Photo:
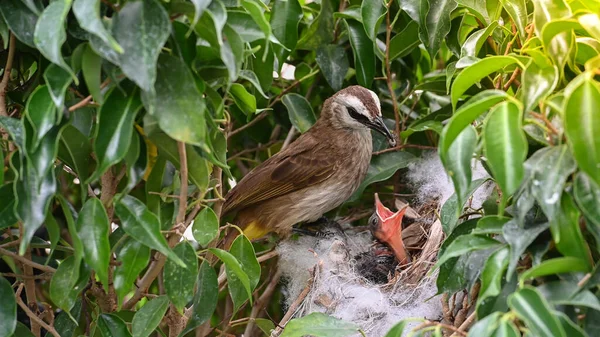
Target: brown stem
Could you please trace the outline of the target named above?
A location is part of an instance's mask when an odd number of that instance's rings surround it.
[[[23,273],[28,277],[24,281],[25,286],[25,290],[27,301],[28,306],[37,317],[38,310],[35,279],[32,278],[33,274],[33,266],[22,263]],[[34,336],[41,337],[41,329],[40,325],[35,320],[31,322],[31,330]],[[31,247],[28,247],[24,255],[24,258],[31,261],[32,260],[31,251]]]
[[[400,115],[398,105],[392,83],[391,69],[390,54],[390,44],[392,28],[390,19],[391,13],[391,6],[394,0],[390,0],[387,5],[386,24],[386,48],[385,53],[386,75],[386,81],[388,89],[391,97],[395,120],[395,129],[396,137],[399,137],[400,133]]]
[[[33,331],[34,322],[39,326],[43,327],[45,329],[51,334],[56,337],[61,337],[60,334],[56,331],[54,327],[46,323],[33,312],[30,309],[23,301],[20,296],[24,284],[20,284],[18,289],[16,293],[16,300],[18,304],[31,320],[32,326]],[[39,330],[38,333],[36,336],[39,336]]]
[[[53,273],[57,270],[53,268],[48,266],[42,265],[10,251],[3,248],[0,248],[0,254],[9,256],[15,260],[29,266],[48,273]]]
[[[10,33],[8,54],[3,76],[0,85],[0,116],[8,116],[6,102],[6,93],[11,72],[14,58],[16,41],[14,34]]]
[[[512,74],[508,81],[507,82],[503,87],[504,91],[508,90],[513,82],[514,82],[519,74],[521,69],[519,68],[517,68]]]
[[[312,288],[315,279],[314,276],[317,267],[316,265],[314,271],[313,269],[313,274],[309,280],[307,285],[294,302],[290,306],[288,310],[278,325],[278,327],[273,331],[272,336],[278,336],[282,333],[283,328],[291,319],[300,305],[304,300]]]
[[[474,310],[467,318],[457,329],[457,331],[450,336],[453,337],[457,337],[459,333],[460,335],[464,336],[468,335],[465,332],[472,324],[475,320],[476,316],[476,312]]]
[[[417,331],[427,327],[438,326],[444,329],[446,329],[454,332],[454,334],[458,334],[462,336],[467,336],[467,333],[466,333],[455,327],[450,325],[438,322],[430,321],[427,320],[420,325],[414,328],[413,331]]]
[[[251,336],[251,334],[255,324],[255,320],[260,312],[264,309],[269,302],[279,282],[279,280],[282,274],[281,270],[278,269],[272,277],[269,283],[261,295],[252,308],[248,323],[247,323],[245,331],[243,336]]]
[[[377,155],[389,152],[397,151],[406,148],[413,148],[429,150],[433,150],[437,149],[437,147],[424,145],[412,144],[403,144],[395,147],[386,149],[379,151],[373,153],[373,155]]]
[[[69,106],[68,112],[72,112],[80,108],[87,106],[92,101],[93,97],[89,95],[77,103],[70,107]],[[110,79],[106,79],[101,85],[100,87],[101,89],[105,87],[110,83]]]
[[[186,145],[182,142],[177,142],[180,161],[180,183],[179,204],[178,213],[176,218],[177,226],[178,226],[184,223],[187,205],[188,187],[188,173],[187,160]]]

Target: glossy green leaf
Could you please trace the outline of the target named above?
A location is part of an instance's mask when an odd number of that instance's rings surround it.
[[[45,86],[39,86],[29,97],[26,107],[26,115],[33,129],[33,134],[27,137],[32,139],[32,147],[37,148],[41,141],[56,123],[56,108],[52,101],[49,89]]]
[[[239,76],[239,77],[249,81],[264,98],[268,98],[268,97],[263,90],[263,86],[261,83],[262,81],[258,78],[256,73],[250,70],[241,70]],[[268,89],[270,86],[270,82],[267,86],[266,82],[269,82],[265,80],[265,81],[265,86]],[[272,71],[271,73],[271,82],[272,80]],[[261,61],[262,63],[262,58]]]
[[[389,53],[390,57],[390,60],[394,60],[397,58],[403,57],[407,55],[416,47],[420,44],[418,32],[419,25],[415,21],[411,21],[405,28],[393,37],[390,41],[390,49]]]
[[[59,242],[60,238],[60,228],[56,220],[52,214],[48,212],[45,222],[45,227],[48,232],[49,239],[50,243],[50,251],[46,260],[45,265],[50,261],[55,250]]]
[[[159,127],[172,138],[186,143],[205,147],[205,139],[206,135],[204,114],[205,103],[197,89],[193,76],[183,61],[176,57],[164,55],[159,60],[157,68],[157,78],[154,86],[155,94],[144,92],[142,96],[144,105],[149,113],[158,120]]]
[[[157,61],[161,50],[170,35],[170,20],[167,12],[157,0],[148,0],[144,1],[129,2],[119,10],[117,15],[113,16],[113,30],[116,40],[123,49],[123,53],[118,55],[119,65],[125,74],[129,78],[145,91],[152,91],[157,77]]]
[[[446,172],[449,175],[453,182],[458,204],[460,205],[464,204],[471,183],[472,177],[471,163],[473,158],[473,154],[477,144],[477,134],[475,128],[470,125],[462,131],[451,145],[445,158],[442,158]]]
[[[444,251],[439,258],[434,269],[438,268],[451,258],[460,256],[466,253],[474,251],[498,247],[501,243],[493,239],[486,236],[468,234],[470,235],[464,235],[459,237],[450,244]]]
[[[132,325],[132,333],[133,337],[148,337],[159,325],[169,306],[169,300],[167,296],[159,296],[147,302],[141,309],[137,311],[133,318]]]
[[[76,172],[80,181],[85,182],[89,176],[89,166],[91,162],[91,158],[92,146],[88,138],[84,135],[75,127],[71,125],[67,125],[61,135],[57,157],[64,162]]]
[[[82,55],[82,71],[85,83],[95,102],[99,104],[103,104],[103,97],[100,86],[101,86],[101,74],[102,58],[94,52],[92,48],[89,45],[84,48]]]
[[[386,333],[385,337],[402,337],[405,327],[406,329],[407,322],[403,321],[401,321],[397,323]]]
[[[130,144],[135,116],[142,106],[137,87],[130,83],[121,83],[123,90],[115,87],[107,94],[106,99],[99,111],[98,122],[93,147],[97,157],[98,165],[93,175],[88,182],[98,179],[108,168],[122,160],[126,154]]]
[[[40,16],[36,24],[34,34],[34,42],[36,47],[42,54],[46,58],[53,63],[59,66],[69,73],[77,85],[78,81],[73,72],[64,60],[61,52],[61,48],[67,37],[65,31],[64,24],[71,6],[71,0],[56,0],[46,7]]]
[[[368,37],[375,42],[378,30],[378,23],[380,18],[384,13],[386,9],[385,9],[382,1],[374,0],[376,1],[363,1],[361,4],[361,16],[363,25]]]
[[[18,219],[14,211],[15,197],[14,198],[13,184],[9,183],[0,187],[0,229],[6,228],[11,226],[15,224],[18,220]]]
[[[577,324],[570,319],[565,313],[558,311],[554,311],[554,314],[557,315],[562,326],[565,331],[565,335],[571,337],[585,337],[587,336],[583,329]]]
[[[119,250],[117,253],[117,260],[121,264],[115,267],[114,278],[114,285],[119,307],[122,305],[124,297],[129,293],[133,287],[135,281],[140,273],[147,267],[150,257],[150,249],[137,240],[132,239],[128,239]]]
[[[280,62],[286,59],[290,52],[294,50],[298,41],[298,26],[303,14],[302,9],[298,1],[299,0],[282,0],[280,1],[275,1],[273,5],[270,22],[273,34],[289,51],[282,48],[278,48],[278,58]]]
[[[64,102],[66,91],[73,79],[72,79],[70,74],[62,68],[54,64],[50,64],[45,71],[43,76],[48,86],[49,91],[53,101],[59,111],[61,111],[64,107]]]
[[[500,317],[503,314],[499,312],[495,312],[479,320],[469,329],[469,333],[473,336],[482,337],[489,337],[494,336],[494,333],[501,323]]]
[[[490,18],[486,6],[486,2],[479,1],[475,0],[457,0],[458,4],[467,8],[469,12],[479,19],[484,25],[490,23]]]
[[[502,280],[508,264],[509,249],[507,247],[503,247],[492,254],[486,262],[481,275],[481,287],[477,301],[478,306],[486,299],[490,297],[494,297],[500,294],[502,286]]]
[[[588,263],[588,271],[593,265],[589,248],[583,236],[579,223],[580,213],[575,204],[571,196],[567,193],[563,193],[560,199],[560,209],[553,218],[550,219],[550,228],[557,250],[565,256],[575,257]]]
[[[182,267],[170,260],[166,261],[163,271],[163,281],[166,293],[175,307],[181,312],[186,305],[193,299],[198,267],[198,259],[195,250],[188,242],[184,241],[173,248],[173,252],[186,264],[187,268]]]
[[[108,289],[108,277],[109,263],[111,255],[109,241],[110,223],[105,209],[100,200],[96,198],[90,198],[84,205],[79,214],[76,225],[77,229],[77,234],[84,244],[83,247],[85,262],[94,270],[100,281],[106,290]]]
[[[491,56],[484,59],[480,60],[464,69],[458,74],[451,88],[451,101],[454,108],[455,108],[458,101],[470,87],[485,77],[493,73],[501,70],[505,67],[516,63],[520,65],[518,60],[511,56]]]
[[[115,207],[115,213],[121,220],[121,226],[125,232],[135,239],[141,242],[145,245],[160,252],[181,266],[186,267],[184,262],[170,249],[165,239],[160,231],[160,223],[158,218],[140,201],[134,197],[129,195],[125,195],[116,202]]]
[[[373,157],[365,178],[354,194],[350,198],[348,201],[353,201],[358,200],[367,186],[373,183],[386,180],[392,176],[398,170],[406,167],[410,164],[415,161],[416,158],[411,154],[407,152],[388,152]]]
[[[511,101],[501,103],[493,108],[484,127],[484,149],[487,161],[495,179],[502,191],[505,200],[517,190],[523,180],[524,174],[524,162],[527,156],[528,148],[526,138],[522,130],[522,114],[521,107]]]
[[[450,30],[450,14],[457,6],[456,0],[430,0],[427,5],[429,10],[425,11],[421,7],[420,38],[427,48],[429,55],[433,58],[435,57],[443,41],[449,32]],[[422,6],[426,4],[423,2]]]
[[[11,336],[18,337],[35,337],[35,336],[31,331],[29,327],[20,322],[17,322],[16,328],[13,335]]]
[[[12,335],[15,330],[17,322],[17,305],[14,292],[11,283],[7,280],[4,277],[0,276],[0,298],[2,298],[2,304],[0,307],[0,337],[8,337]]]
[[[526,2],[525,0],[501,0],[502,5],[511,18],[517,28],[517,30],[522,41],[526,38],[527,34],[525,28],[528,22],[527,17],[528,16]]]
[[[274,68],[264,65],[274,65],[275,55],[272,48],[267,50],[261,47],[265,45],[264,44],[264,40],[260,40],[253,43],[252,46],[261,46],[260,50],[255,54],[256,57],[252,58],[252,68],[254,72],[262,90],[261,93],[263,96],[267,96],[263,93],[269,90],[273,81],[273,72]],[[242,70],[239,77],[248,79],[248,77],[244,75],[249,70]],[[276,5],[285,1],[277,1],[274,7],[278,7]]]
[[[78,300],[73,307],[70,312],[62,312],[57,315],[54,322],[54,326],[60,336],[73,336],[74,332],[77,328],[77,324],[76,323],[79,319],[81,315],[82,310],[82,301]],[[47,333],[44,337],[51,337],[53,334]]]
[[[498,24],[497,22],[493,22],[493,23],[486,27],[475,32],[468,37],[461,47],[461,58],[476,57],[485,42],[486,42],[487,38],[491,36]]]
[[[230,287],[230,293],[234,293],[238,294],[241,293],[237,290],[231,290],[231,286],[237,286],[241,285],[246,292],[246,297],[252,305],[252,290],[249,278],[244,269],[240,263],[233,255],[228,252],[221,249],[215,248],[209,248],[209,251],[219,258],[225,266],[226,273],[228,280],[228,287]],[[235,279],[234,283],[231,282],[232,279]]]
[[[25,139],[23,123],[18,119],[4,116],[0,116],[0,123],[4,129],[8,132],[14,143],[19,149],[23,149],[25,145]]]
[[[100,0],[75,0],[73,4],[73,12],[80,26],[87,32],[96,36],[102,40],[105,44],[110,46],[114,50],[119,53],[124,53],[123,49],[104,26],[101,20],[100,11]]]
[[[341,90],[344,78],[349,68],[349,61],[346,52],[342,46],[336,45],[323,45],[316,50],[316,60],[321,72],[332,89],[336,91]]]
[[[483,217],[478,221],[476,229],[474,229],[473,234],[501,234],[503,230],[504,225],[511,219],[506,217],[495,215],[488,215]]]
[[[485,90],[474,96],[458,109],[454,114],[445,127],[440,138],[439,147],[440,155],[444,158],[446,153],[459,134],[479,116],[498,103],[510,97],[503,91],[497,90]]]
[[[527,270],[520,275],[520,282],[522,283],[528,279],[557,274],[588,271],[588,265],[585,260],[573,257],[560,257],[546,260],[539,264]]]
[[[600,226],[600,186],[597,184],[584,173],[581,172],[576,175],[574,182],[574,198],[583,214],[590,220],[593,225]]]
[[[455,192],[442,206],[440,219],[441,221],[443,230],[446,235],[450,235],[458,224],[459,216],[463,209],[465,203],[459,204],[457,196]],[[471,182],[468,189],[465,199],[465,202],[469,196],[473,194],[487,179],[478,179]]]
[[[209,0],[192,0],[195,9],[194,16],[192,20],[191,25],[190,27],[194,27],[197,23],[204,12],[208,7],[209,6],[211,1]]]
[[[530,111],[537,105],[539,101],[543,99],[551,93],[555,88],[558,82],[559,75],[557,67],[552,66],[540,67],[537,63],[532,61],[526,67],[523,71],[521,86],[521,99],[523,103],[525,111]]]
[[[76,260],[72,255],[61,262],[51,280],[49,289],[50,297],[56,306],[68,312],[74,306],[78,296],[88,282],[85,273],[81,273],[81,269],[79,264],[75,264]]]
[[[0,11],[11,32],[14,34],[17,39],[30,47],[35,48],[34,39],[34,34],[33,34],[38,19],[38,15],[30,9],[20,0],[5,0],[0,7]]]
[[[536,336],[545,337],[566,337],[565,331],[555,315],[554,316],[549,305],[539,293],[536,289],[530,287],[526,287],[509,296],[509,305],[519,318],[524,321],[526,325]]]
[[[182,333],[183,336],[197,327],[203,324],[210,319],[217,306],[218,298],[218,281],[216,272],[207,261],[203,261],[198,274],[197,285],[197,290],[194,296],[193,303],[193,311],[186,327]]]
[[[307,335],[311,335],[323,337],[338,337],[356,334],[360,328],[358,325],[352,322],[344,321],[320,312],[315,312],[300,318],[293,319],[287,323],[280,337],[299,337]]]
[[[507,278],[510,278],[515,271],[520,258],[527,248],[542,232],[549,228],[549,223],[541,223],[533,225],[529,225],[523,228],[514,219],[504,225],[503,230],[503,235],[510,248],[510,259],[507,272]]]
[[[245,235],[239,235],[232,244],[229,251],[236,259],[240,264],[244,272],[248,277],[249,284],[251,291],[255,289],[260,279],[261,269],[259,262],[257,260],[253,245]],[[234,272],[229,269],[227,275],[229,284],[228,286],[236,311],[243,304],[247,297],[244,287],[240,280],[236,276]]]
[[[108,313],[104,313],[99,316],[97,323],[101,333],[103,337],[131,337],[131,333],[129,331],[125,322],[118,315]]]
[[[244,86],[238,83],[233,83],[230,88],[230,93],[236,105],[247,115],[253,115],[256,111],[256,98],[248,92]]]
[[[589,13],[579,16],[578,19],[579,23],[582,25],[591,36],[600,41],[600,18],[597,14],[593,13]]]
[[[537,288],[550,303],[554,305],[567,305],[584,307],[596,310],[600,310],[600,301],[596,295],[592,291],[583,289],[576,283],[573,281],[568,281],[568,275],[565,279],[546,282],[539,286]],[[576,272],[576,267],[571,271],[567,271],[567,273],[572,272]]]
[[[515,323],[507,320],[502,320],[498,328],[495,332],[494,337],[520,337],[521,335],[520,331],[519,330],[515,325]]]
[[[335,3],[333,0],[325,0],[321,2],[321,7],[317,17],[313,20],[308,29],[305,30],[300,39],[297,46],[298,49],[313,50],[322,45],[332,43],[334,36],[334,24],[333,15]],[[363,35],[366,34],[361,27]]]
[[[288,93],[282,97],[281,101],[286,107],[288,111],[289,118],[293,126],[302,133],[308,131],[312,125],[316,122],[316,118],[309,102],[302,96],[298,94],[292,93]]]
[[[600,140],[597,136],[600,131],[600,117],[597,112],[600,108],[600,89],[598,83],[590,79],[586,79],[571,92],[566,101],[564,110],[569,112],[564,116],[565,130],[571,148],[576,161],[580,168],[591,178],[598,184],[600,184]]]
[[[192,228],[192,234],[194,238],[200,245],[200,246],[205,247],[218,236],[219,230],[219,220],[217,216],[213,210],[209,207],[205,207],[201,212],[200,211],[194,220]]]
[[[148,166],[148,155],[147,146],[143,136],[136,132],[132,134],[132,139],[129,150],[128,154],[133,151],[135,154],[131,161],[126,160],[127,172],[128,180],[127,185],[125,189],[125,193],[131,190],[141,181],[145,174],[146,170]],[[135,150],[131,149],[135,146]]]
[[[354,62],[356,70],[356,77],[359,84],[364,87],[370,88],[375,75],[375,54],[373,48],[373,44],[369,39],[361,23],[355,20],[349,19],[345,19],[348,34],[354,56]]]
[[[561,0],[534,0],[534,13],[533,20],[535,31],[539,37],[543,37],[543,30],[546,26],[548,24],[559,19],[565,18],[571,16],[571,10],[565,1]],[[558,66],[560,70],[565,63],[569,53],[572,40],[572,36],[570,32],[563,32],[554,36],[553,36],[550,42],[545,44],[548,53]]]
[[[263,12],[263,7],[256,2],[252,0],[241,0],[242,5],[251,16],[255,22],[259,27],[265,35],[265,39],[269,40],[271,33],[271,29],[270,25]]]
[[[73,207],[65,197],[60,193],[57,197],[67,223],[67,227],[69,234],[71,237],[71,245],[73,249],[73,256],[74,258],[73,265],[80,265],[83,258],[84,253],[83,248],[83,244],[79,238],[77,234],[77,230],[75,220],[77,216],[76,212]]]

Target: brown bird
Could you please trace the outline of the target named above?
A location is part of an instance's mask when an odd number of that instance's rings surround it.
[[[273,156],[251,171],[226,195],[221,217],[236,213],[233,223],[241,228],[250,240],[259,238],[272,231],[284,237],[290,234],[293,225],[303,222],[315,222],[325,213],[339,206],[353,194],[366,176],[372,153],[372,138],[370,129],[380,132],[388,138],[390,146],[395,146],[395,138],[383,122],[379,99],[375,93],[361,86],[351,86],[338,92],[324,102],[319,119],[312,127],[289,146]],[[237,235],[237,231],[231,231],[223,244],[226,248]]]
[[[410,257],[406,251],[402,236],[402,219],[409,205],[394,213],[382,204],[376,192],[375,194],[375,211],[369,220],[369,226],[373,236],[383,243],[387,244],[394,254],[400,266],[404,265],[410,262]]]

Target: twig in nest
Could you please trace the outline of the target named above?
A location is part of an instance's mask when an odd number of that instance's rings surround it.
[[[304,289],[300,294],[297,299],[293,302],[273,333],[272,336],[279,336],[283,329],[280,327],[284,327],[291,319],[296,312],[299,306],[300,306],[311,290],[314,283],[315,279],[316,270],[317,266],[314,267],[311,277],[308,281],[308,283]]]

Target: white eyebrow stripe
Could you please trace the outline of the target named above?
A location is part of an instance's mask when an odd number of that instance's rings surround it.
[[[365,106],[362,101],[355,96],[351,95],[340,95],[340,98],[348,105],[355,108],[359,113],[368,117],[370,115],[369,114]]]
[[[376,104],[378,111],[378,113],[381,117],[381,106],[380,101],[377,95],[373,91],[369,90],[369,92],[373,98],[376,103]]]

